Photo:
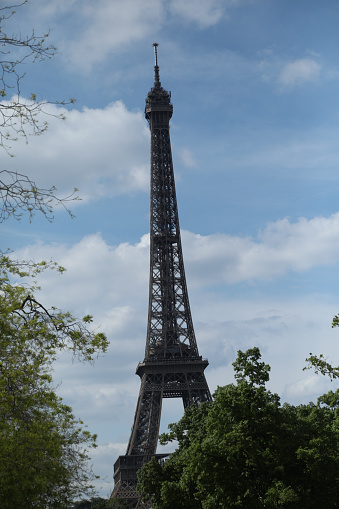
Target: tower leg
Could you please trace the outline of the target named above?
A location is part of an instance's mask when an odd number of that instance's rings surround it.
[[[160,376],[160,385],[158,379],[160,375],[148,374],[144,374],[142,378],[141,386],[133,425],[130,439],[127,450],[127,455],[133,455],[140,454],[150,456],[156,453],[160,423],[162,404],[161,375]]]
[[[115,485],[112,497],[120,497],[129,502],[129,509],[143,508],[147,509],[151,507],[149,503],[145,503],[141,502],[141,498],[136,488],[137,484],[137,472],[142,465],[149,461],[151,457],[156,456],[156,452],[160,423],[162,404],[162,390],[154,389],[154,383],[158,382],[157,375],[151,374],[144,374],[142,378],[141,385],[134,421],[126,455],[119,457],[114,466],[114,479]],[[158,455],[159,459],[167,455]],[[155,384],[158,388],[159,383]]]
[[[176,363],[147,363],[146,371],[142,375],[141,386],[133,425],[126,455],[119,457],[114,466],[114,477],[115,487],[111,497],[120,497],[129,502],[130,509],[142,508],[147,509],[150,505],[141,502],[140,495],[137,491],[137,471],[154,456],[160,461],[168,455],[156,454],[163,398],[182,398],[184,408],[207,401],[211,400],[210,394],[203,370],[205,365],[202,360],[198,360],[194,370],[192,364],[182,364],[180,372]]]

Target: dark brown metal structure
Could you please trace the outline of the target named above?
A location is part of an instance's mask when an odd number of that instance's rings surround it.
[[[163,459],[164,455],[156,455],[162,404],[163,398],[182,398],[184,409],[194,403],[198,405],[211,399],[204,371],[208,364],[207,360],[199,356],[190,309],[183,259],[169,131],[169,123],[173,110],[169,93],[161,86],[157,56],[157,46],[155,42],[155,78],[154,85],[146,99],[145,116],[150,126],[151,138],[151,210],[150,233],[150,273],[148,323],[145,356],[144,360],[138,364],[136,372],[141,377],[141,386],[134,421],[126,455],[119,457],[114,466],[114,477],[115,485],[112,497],[120,497],[129,501],[131,508],[150,506],[140,502],[136,487],[137,480],[136,471],[153,456]]]

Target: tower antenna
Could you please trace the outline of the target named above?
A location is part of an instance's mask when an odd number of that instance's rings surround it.
[[[153,44],[155,56],[155,68],[154,66],[155,77],[154,79],[155,87],[161,87],[160,79],[159,74],[159,69],[157,55],[157,48],[159,44],[155,42]]]
[[[157,48],[159,45],[159,44],[155,42],[156,43],[153,43],[154,50],[155,56],[155,66],[158,66],[157,57]]]

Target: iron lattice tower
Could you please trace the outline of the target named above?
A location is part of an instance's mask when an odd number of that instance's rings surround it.
[[[199,355],[190,309],[183,259],[169,131],[169,123],[173,110],[170,95],[161,85],[157,57],[157,46],[155,42],[155,77],[154,86],[146,97],[145,116],[149,124],[151,135],[151,186],[149,306],[145,358],[138,364],[136,372],[141,377],[141,386],[133,425],[126,455],[119,457],[114,466],[114,476],[115,486],[111,497],[120,497],[129,501],[132,508],[141,507],[138,493],[136,489],[137,478],[136,471],[153,456],[160,458],[166,455],[156,455],[162,404],[163,398],[182,398],[184,409],[194,403],[198,405],[211,399],[204,371],[209,362]]]

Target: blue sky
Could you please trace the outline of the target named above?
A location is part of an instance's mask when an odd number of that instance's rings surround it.
[[[192,311],[200,353],[211,361],[205,374],[212,390],[233,381],[232,366],[237,350],[260,346],[264,360],[272,365],[270,388],[292,404],[307,402],[338,385],[302,369],[308,353],[323,353],[337,363],[339,331],[331,329],[332,316],[338,312],[339,220],[338,186],[339,174],[339,49],[338,38],[339,4],[336,0],[143,0],[49,0],[32,0],[12,18],[9,31],[44,32],[48,27],[58,52],[52,61],[25,66],[26,76],[22,86],[23,96],[33,93],[50,100],[76,98],[63,123],[49,116],[49,131],[42,136],[13,144],[13,159],[3,151],[0,158],[2,168],[25,172],[41,186],[56,185],[62,197],[76,186],[82,199],[71,207],[77,218],[71,220],[63,210],[57,210],[52,225],[37,216],[32,222],[11,220],[1,224],[4,247],[11,247],[20,256],[38,259],[52,257],[68,269],[65,275],[44,274],[41,299],[79,315],[95,314],[95,325],[108,334],[111,344],[108,354],[91,367],[75,364],[63,356],[54,369],[63,397],[99,437],[99,448],[93,453],[94,469],[104,478],[99,484],[103,496],[112,489],[112,465],[119,454],[125,454],[140,384],[134,370],[144,354],[147,321],[149,253],[149,131],[143,115],[145,98],[153,83],[153,42],[157,41],[162,86],[171,91],[174,108],[171,136],[184,255]],[[182,415],[181,401],[165,401],[162,428]],[[62,108],[50,105],[50,113],[59,113]]]

